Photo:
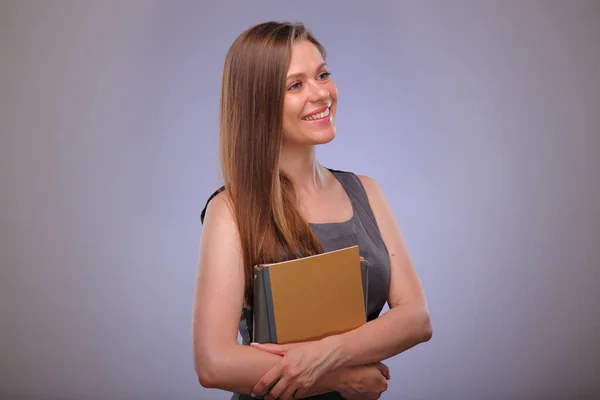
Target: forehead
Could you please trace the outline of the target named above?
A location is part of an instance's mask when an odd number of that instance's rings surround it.
[[[304,40],[294,44],[292,47],[292,51],[290,65],[288,71],[289,74],[299,73],[316,68],[324,62],[323,58],[317,47],[312,43],[306,40]]]

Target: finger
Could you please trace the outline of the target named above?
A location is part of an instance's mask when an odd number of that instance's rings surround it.
[[[385,378],[389,380],[390,378],[390,374],[389,369],[385,364],[381,363],[380,362],[377,366],[377,367]]]
[[[274,366],[261,377],[256,384],[252,387],[252,394],[256,397],[264,397],[282,376],[282,368],[279,362],[278,364]]]
[[[285,400],[289,399],[294,392],[294,388],[289,386],[290,383],[288,378],[283,377],[268,391],[268,397],[272,397],[274,399],[280,399]],[[291,395],[290,393],[291,388]]]
[[[267,352],[278,355],[283,356],[287,351],[284,346],[279,345],[275,344],[269,344],[251,343],[251,347]]]
[[[308,394],[312,387],[313,387],[313,383],[310,383],[310,381],[302,381],[304,382],[297,383],[296,386],[296,390],[291,395],[293,399],[301,399],[305,397],[308,397]]]
[[[307,344],[311,342],[295,342],[282,344],[272,343],[263,343],[253,342],[249,344],[254,347],[259,347],[257,346],[266,347],[277,348],[281,350],[282,351],[287,352],[292,349],[298,347],[299,347]]]
[[[282,395],[281,394],[280,399],[285,400],[295,399],[299,399],[302,398],[298,396],[298,391],[293,389],[294,388],[289,387],[286,391],[284,391]]]
[[[293,399],[301,399],[305,397],[307,395],[309,388],[305,389],[301,387],[299,387],[295,392],[293,395]]]
[[[264,398],[269,398],[268,396],[269,392],[273,386],[278,382],[276,380],[275,382],[269,386],[266,386],[266,388],[262,386],[260,387],[262,388],[257,388],[257,386],[253,387],[251,394],[251,397]]]

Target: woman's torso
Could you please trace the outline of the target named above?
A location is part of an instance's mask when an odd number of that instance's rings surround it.
[[[369,263],[369,271],[367,309],[367,320],[370,321],[378,317],[388,297],[390,274],[390,261],[388,251],[382,238],[364,188],[358,176],[349,172],[334,170],[330,170],[334,175],[348,194],[353,210],[353,216],[344,222],[322,223],[311,223],[310,227],[320,241],[325,251],[330,251],[352,246],[358,245],[360,253]],[[249,345],[252,337],[252,325],[251,310],[245,306],[241,312],[239,331],[244,345]],[[339,394],[335,392],[313,397],[311,399],[327,400],[342,399]],[[254,400],[249,396],[234,394],[231,400]]]

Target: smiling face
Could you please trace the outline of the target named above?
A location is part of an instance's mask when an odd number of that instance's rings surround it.
[[[309,41],[303,40],[293,44],[291,59],[287,75],[286,88],[283,111],[283,143],[298,145],[316,145],[330,142],[335,136],[335,115],[337,103],[337,89],[329,73],[323,57],[315,45]]]

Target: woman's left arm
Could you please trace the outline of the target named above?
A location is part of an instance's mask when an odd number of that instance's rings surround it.
[[[338,368],[356,366],[379,362],[389,358],[431,339],[432,329],[427,301],[421,282],[411,261],[399,226],[388,202],[378,184],[371,178],[364,176],[359,177],[364,186],[381,234],[389,253],[391,266],[388,302],[390,310],[379,317],[349,332],[328,337],[319,341],[296,345],[283,346],[271,344],[260,345],[254,344],[256,348],[284,356],[281,363],[264,375],[254,387],[254,393],[263,395],[269,392],[275,382],[284,377],[276,386],[275,392],[280,394],[288,381],[285,370],[292,365],[302,379],[311,369],[312,381],[323,374]]]
[[[335,337],[339,349],[335,353],[340,354],[335,367],[359,365],[382,361],[409,349],[420,343],[430,340],[432,336],[432,329],[426,297],[419,277],[410,259],[399,225],[383,192],[375,180],[365,176],[359,176],[366,191],[381,234],[389,253],[391,266],[388,302],[390,310],[374,320],[354,330]]]

